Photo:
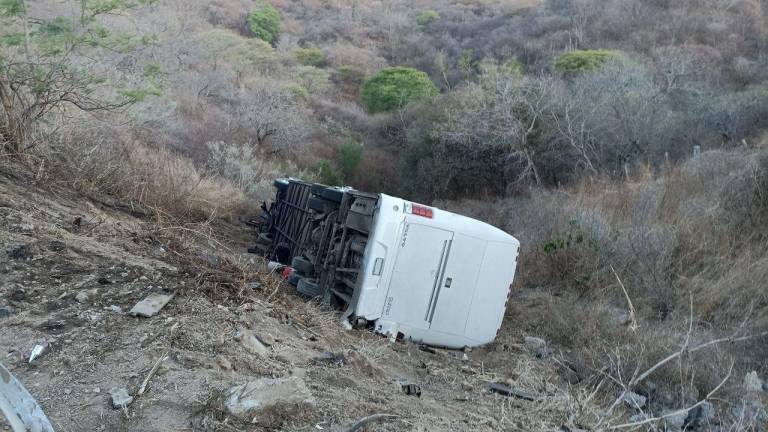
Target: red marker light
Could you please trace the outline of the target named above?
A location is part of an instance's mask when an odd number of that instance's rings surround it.
[[[433,210],[432,208],[416,204],[412,204],[411,207],[411,212],[412,214],[432,219],[433,217]]]

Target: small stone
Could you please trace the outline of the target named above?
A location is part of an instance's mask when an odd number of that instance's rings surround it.
[[[223,355],[219,355],[217,358],[217,362],[219,366],[222,370],[228,371],[232,370],[232,365],[230,361],[225,357]]]
[[[6,307],[0,307],[0,319],[6,318],[11,316],[14,312],[13,308],[9,306],[4,306]]]
[[[97,393],[97,394],[101,392],[101,389],[98,387],[97,387],[93,389],[93,393]]]
[[[64,390],[64,392],[66,395],[70,395],[72,392],[73,391],[69,388],[68,388]]]
[[[252,331],[246,329],[243,329],[236,335],[236,339],[240,341],[243,346],[250,352],[261,356],[267,356],[269,353],[269,349],[256,337]]]
[[[80,303],[86,303],[89,299],[89,295],[87,291],[79,291],[75,297],[75,300]]]
[[[700,406],[690,412],[686,421],[686,425],[695,429],[701,429],[711,424],[716,416],[716,412],[712,403],[708,401],[704,401]]]
[[[346,364],[346,357],[342,354],[336,354],[332,352],[324,352],[319,356],[314,359],[315,364],[334,364],[340,366]]]
[[[674,410],[672,411],[667,411],[662,414],[663,419],[666,426],[666,430],[670,432],[678,431],[682,430],[688,417],[688,411],[682,411],[668,417],[664,417],[673,412],[677,412]]]
[[[540,338],[534,337],[525,337],[525,345],[529,352],[539,358],[543,358],[549,355],[549,350],[546,341]]]
[[[56,252],[60,252],[64,250],[66,248],[66,244],[64,242],[57,240],[51,240],[48,246],[50,250]]]
[[[121,307],[116,305],[112,305],[107,309],[115,313],[121,314],[123,311]]]
[[[114,388],[110,390],[112,406],[115,409],[122,409],[126,407],[132,403],[133,399],[125,388]]]
[[[643,396],[633,392],[628,392],[623,395],[622,401],[629,407],[635,409],[642,409],[646,405],[647,399]]]
[[[33,258],[34,254],[31,247],[28,245],[22,245],[15,248],[11,249],[8,253],[9,258],[14,259],[21,260],[25,260]]]
[[[756,371],[752,371],[745,376],[743,385],[746,390],[752,392],[762,392],[765,384],[761,378],[758,375]]]

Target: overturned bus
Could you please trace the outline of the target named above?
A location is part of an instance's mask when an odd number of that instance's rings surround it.
[[[326,305],[343,311],[342,319],[345,325],[370,328],[389,337],[449,348],[460,348],[482,345],[493,341],[502,323],[516,268],[519,244],[515,238],[499,229],[477,220],[383,194],[367,193],[344,187],[329,187],[293,179],[275,180],[276,195],[272,203],[263,205],[256,251],[270,259],[291,266],[294,270],[289,279],[303,295],[321,298]]]

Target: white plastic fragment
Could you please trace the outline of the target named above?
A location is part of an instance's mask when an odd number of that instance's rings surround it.
[[[28,363],[32,364],[32,361],[38,357],[45,351],[47,344],[37,344],[31,351]]]
[[[53,427],[39,405],[33,397],[13,375],[0,363],[0,410],[3,414],[14,432],[54,432]]]

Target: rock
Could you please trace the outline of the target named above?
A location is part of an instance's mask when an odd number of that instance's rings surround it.
[[[112,407],[115,409],[122,409],[126,407],[132,403],[133,399],[125,388],[111,388],[110,392]]]
[[[225,401],[225,407],[230,414],[248,422],[258,422],[261,415],[282,406],[296,404],[305,405],[313,405],[315,401],[309,389],[302,379],[295,377],[277,379],[265,378],[260,379],[230,388]]]
[[[685,426],[690,429],[700,429],[710,425],[717,415],[713,404],[708,401],[704,401],[701,405],[690,411],[686,420]]]
[[[120,306],[114,305],[110,305],[107,309],[115,313],[120,314],[124,311],[122,309]]]
[[[752,392],[760,392],[764,391],[765,382],[759,377],[756,371],[752,371],[745,376],[743,385],[745,390]]]
[[[623,395],[622,401],[629,407],[635,409],[641,409],[646,406],[647,399],[646,397],[633,392],[628,392]]]
[[[250,352],[261,356],[266,356],[269,354],[269,350],[255,335],[251,330],[243,329],[236,335],[236,339],[240,341],[243,346]]]
[[[52,240],[48,242],[48,247],[51,251],[56,252],[61,252],[65,250],[67,245],[63,242],[58,240]]]
[[[141,317],[151,317],[157,314],[175,296],[175,291],[165,290],[164,290],[151,293],[146,297],[135,305],[129,312],[131,315]]]
[[[685,424],[688,417],[688,411],[683,411],[670,416],[663,419],[667,431],[672,432],[677,431],[681,431]],[[662,417],[663,417],[679,410],[673,410],[662,413]]]
[[[21,223],[19,224],[13,224],[12,223],[11,228],[19,231],[20,232],[30,232],[34,231],[35,227],[33,224],[29,223]]]
[[[336,354],[332,352],[324,352],[319,356],[314,359],[314,363],[319,364],[334,364],[338,366],[343,366],[346,362],[346,357],[342,354]]]
[[[89,299],[89,293],[86,291],[79,291],[75,297],[75,300],[80,303],[86,303]]]
[[[401,388],[402,390],[406,395],[413,396],[420,398],[422,393],[421,388],[419,385],[411,383],[407,383],[409,384],[401,384]]]
[[[14,312],[13,308],[9,306],[3,306],[5,307],[0,307],[0,319],[6,318],[11,316]]]
[[[540,338],[534,337],[525,337],[525,345],[529,352],[539,358],[543,358],[549,355],[549,350],[546,341]]]
[[[228,371],[232,370],[232,365],[230,361],[225,357],[223,355],[219,355],[216,360],[220,368],[226,371]]]
[[[13,259],[22,260],[30,259],[34,257],[34,254],[31,247],[28,245],[22,245],[11,249],[8,253],[9,258]]]

